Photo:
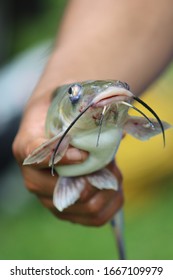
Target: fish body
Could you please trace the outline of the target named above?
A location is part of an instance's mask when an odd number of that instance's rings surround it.
[[[98,135],[99,119],[102,111],[102,107],[92,108],[81,117],[69,133],[70,137],[69,144],[77,148],[87,151],[89,155],[86,161],[82,163],[73,165],[63,166],[60,165],[55,168],[60,176],[73,176],[86,175],[102,168],[110,162],[117,150],[121,140],[123,132],[122,125],[115,125],[115,120],[114,122],[115,115],[114,111],[117,111],[117,106],[113,104],[109,108],[112,112],[109,111],[105,113],[105,118],[101,133],[101,136],[99,141],[99,145],[96,146],[96,143]],[[97,95],[99,91],[104,89],[105,83],[97,87],[98,82],[89,82],[87,83],[82,83],[83,96],[79,104],[71,104],[67,91],[69,87],[64,87],[55,93],[53,102],[49,109],[46,125],[46,133],[47,137],[51,137],[57,135],[56,127],[58,122],[58,130],[61,129],[65,131],[72,121],[89,102]],[[62,104],[61,106],[57,106],[57,104]],[[106,85],[109,86],[111,82]]]
[[[79,83],[75,83],[62,86],[55,91],[52,102],[49,108],[46,121],[45,130],[48,140],[35,150],[25,159],[24,164],[39,163],[49,156],[50,158],[50,166],[55,169],[59,176],[53,195],[53,201],[56,208],[60,211],[75,203],[79,197],[85,186],[85,182],[84,178],[89,181],[92,185],[99,189],[109,189],[118,190],[118,182],[114,175],[105,166],[112,161],[117,151],[124,134],[128,133],[141,140],[146,140],[162,132],[164,138],[164,130],[171,126],[165,122],[161,122],[156,113],[146,104],[134,95],[127,84],[116,80],[108,80],[104,81],[87,81]],[[69,145],[87,151],[89,154],[88,158],[82,163],[69,165],[56,165],[61,159],[67,150]],[[133,100],[136,100],[144,106],[154,115],[156,119],[150,119],[141,111],[132,104]],[[130,107],[141,113],[142,117],[131,116],[127,113]],[[120,252],[124,245],[120,244]]]
[[[80,83],[65,85],[61,87],[54,92],[52,102],[49,108],[46,120],[45,129],[46,135],[49,140],[38,148],[30,155],[25,159],[24,164],[38,163],[48,156],[54,155],[53,164],[56,164],[63,156],[70,145],[88,152],[89,156],[83,163],[68,165],[55,165],[55,169],[60,177],[55,188],[53,199],[55,205],[60,211],[72,204],[80,197],[80,194],[84,187],[84,182],[81,177],[86,176],[89,181],[96,187],[100,189],[105,188],[117,190],[118,186],[116,178],[105,167],[108,163],[112,161],[120,144],[124,131],[124,126],[128,119],[128,111],[129,107],[123,104],[122,101],[130,102],[132,94],[120,81],[109,81],[88,81]],[[71,123],[89,106],[88,110],[71,126]],[[53,153],[57,144],[63,138],[59,146],[56,153]],[[71,127],[64,137],[64,133]],[[74,184],[74,177],[78,177],[75,180],[76,184]],[[52,164],[52,158],[49,163]]]

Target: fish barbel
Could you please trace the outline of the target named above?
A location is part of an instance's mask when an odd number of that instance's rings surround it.
[[[128,84],[115,80],[100,80],[98,81],[87,81],[65,85],[58,88],[53,95],[53,99],[48,111],[45,127],[45,132],[48,140],[32,152],[24,161],[23,165],[33,164],[42,162],[45,158],[50,157],[49,165],[51,166],[53,175],[54,170],[58,173],[59,177],[54,190],[53,198],[53,202],[56,208],[60,211],[75,203],[79,198],[85,186],[85,177],[91,185],[99,189],[109,189],[118,190],[118,183],[116,178],[105,166],[113,160],[120,144],[124,133],[128,133],[140,140],[146,140],[162,132],[164,144],[165,142],[165,134],[164,130],[170,127],[168,123],[161,121],[157,114],[143,101],[134,95],[130,90]],[[88,152],[89,156],[83,163],[67,165],[56,165],[64,155],[70,145]],[[114,229],[119,250],[120,259],[124,259],[125,255],[124,251],[121,214],[117,213],[111,222]],[[155,118],[150,119],[139,109],[131,103],[135,100],[143,105]],[[130,116],[128,113],[129,108],[133,108],[143,116]]]

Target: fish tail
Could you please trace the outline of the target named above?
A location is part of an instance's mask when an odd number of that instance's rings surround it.
[[[123,232],[124,221],[122,208],[112,219],[110,222],[111,226],[112,227],[115,239],[118,249],[119,258],[120,260],[124,260],[126,259],[125,248]]]

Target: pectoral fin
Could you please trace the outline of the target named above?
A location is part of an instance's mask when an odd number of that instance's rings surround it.
[[[60,211],[64,211],[63,210],[71,205],[73,205],[79,198],[81,193],[85,186],[85,181],[83,177],[60,177],[57,182],[54,190],[53,197],[53,203],[56,208]]]
[[[152,137],[162,132],[159,124],[156,120],[152,119],[151,118],[152,125],[144,118],[143,117],[129,116],[124,126],[124,130],[129,134],[136,138],[137,138],[143,141],[147,140]],[[162,122],[164,129],[165,130],[171,127],[171,125],[163,121]]]
[[[90,182],[90,184],[101,190],[104,189],[112,189],[116,191],[118,190],[118,182],[115,176],[106,168],[102,169],[86,176],[88,181]]]
[[[47,158],[51,156],[53,152],[55,147],[63,133],[64,132],[60,132],[59,134],[48,140],[38,147],[24,160],[23,165],[35,164],[36,163],[38,164]],[[67,135],[63,141],[61,145],[55,158],[55,163],[56,163],[62,158],[66,151],[69,145],[70,139],[71,138]]]

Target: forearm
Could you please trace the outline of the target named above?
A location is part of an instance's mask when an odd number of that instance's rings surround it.
[[[158,75],[166,66],[172,57],[173,42],[172,31],[173,21],[172,0],[148,0],[144,1],[134,0],[129,1],[127,0],[97,0],[93,1],[83,0],[71,0],[68,6],[58,35],[55,47],[37,91],[38,93],[55,88],[58,85],[66,82],[93,79],[117,79],[128,82],[135,94],[140,94]]]

